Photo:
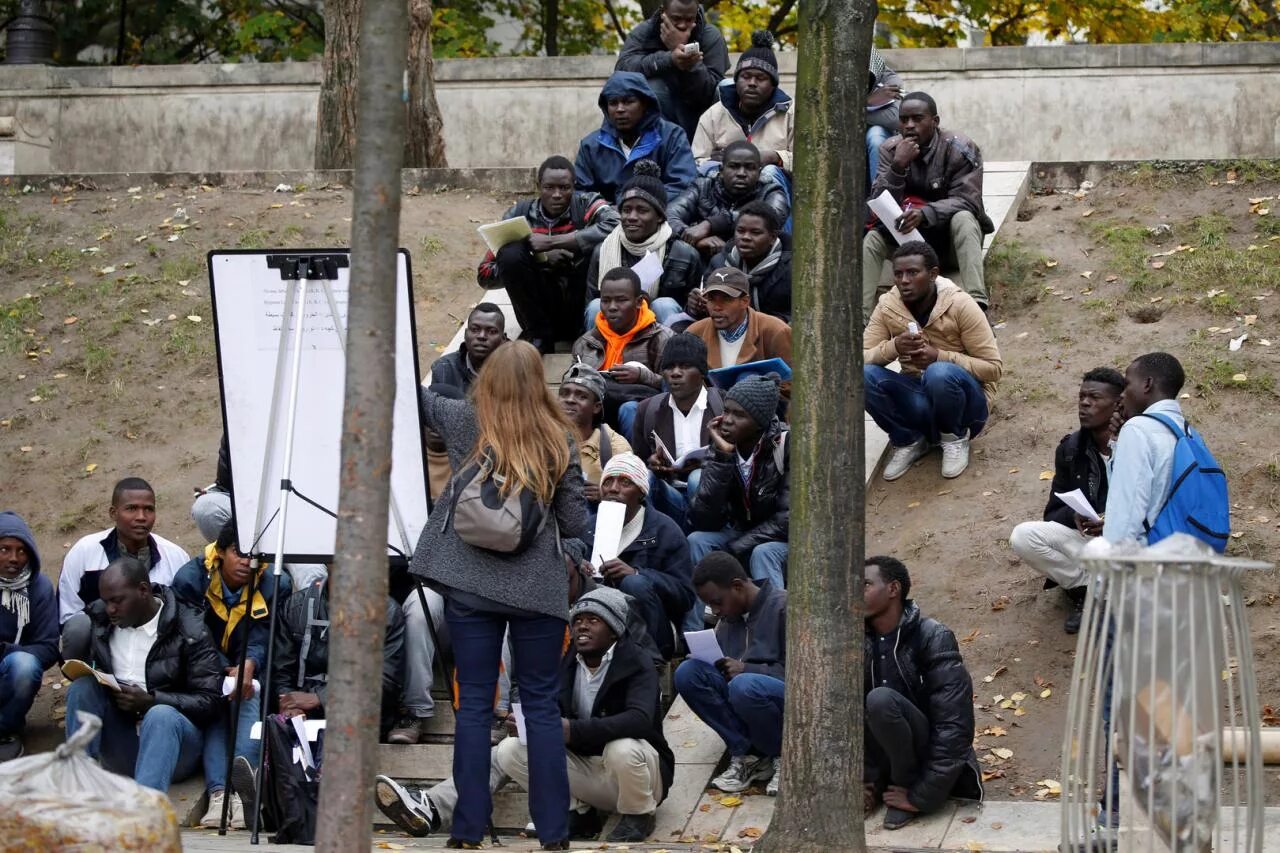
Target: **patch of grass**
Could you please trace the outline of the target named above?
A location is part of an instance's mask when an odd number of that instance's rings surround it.
[[[51,250],[45,255],[44,262],[47,267],[63,271],[68,271],[74,269],[80,264],[81,256],[77,251],[63,247],[58,247]]]
[[[163,345],[163,350],[167,355],[182,356],[189,358],[193,357],[199,352],[199,343],[195,336],[180,325],[171,330],[169,338]]]
[[[424,257],[429,257],[444,251],[445,247],[444,243],[435,237],[425,236],[421,238],[420,243]],[[994,246],[991,251],[996,251]]]
[[[114,354],[111,350],[92,341],[86,341],[83,359],[83,367],[85,379],[91,382],[99,382],[105,377],[108,367],[112,364]]]
[[[1190,222],[1195,234],[1195,238],[1201,248],[1215,248],[1223,245],[1227,234],[1233,230],[1231,220],[1219,211],[1213,212],[1196,217]]]
[[[60,533],[68,533],[83,527],[94,520],[100,512],[100,506],[98,502],[84,504],[79,508],[65,511],[59,516],[55,524],[56,530]]]
[[[272,231],[265,229],[250,229],[243,231],[237,241],[238,248],[253,249],[262,249],[270,246],[272,242]]]
[[[189,256],[182,256],[163,260],[160,268],[162,279],[169,281],[184,281],[196,278],[204,269],[204,263],[200,258]]]
[[[1260,235],[1267,236],[1276,236],[1280,235],[1280,216],[1269,215],[1256,218],[1257,227]]]
[[[985,258],[984,273],[988,291],[997,295],[1003,304],[1019,307],[1033,303],[1041,298],[1041,289],[1037,280],[1043,277],[1044,258],[1016,240],[996,240]],[[425,250],[428,238],[423,239]]]
[[[34,390],[34,394],[46,400],[52,399],[58,395],[57,389],[53,386],[45,383],[40,383]]]
[[[20,349],[27,337],[23,330],[30,327],[42,317],[39,310],[39,298],[32,296],[22,296],[9,303],[0,303],[0,351],[15,352]]]
[[[1096,312],[1096,320],[1101,325],[1110,325],[1115,323],[1118,318],[1115,300],[1095,298],[1086,300],[1081,303],[1084,309]]]

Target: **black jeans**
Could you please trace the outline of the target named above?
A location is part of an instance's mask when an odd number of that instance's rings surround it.
[[[577,339],[581,332],[579,327],[586,303],[586,269],[583,263],[553,267],[537,261],[526,241],[518,241],[502,247],[496,256],[499,274],[511,300],[512,307],[525,338],[538,338],[549,341]]]
[[[883,686],[875,688],[867,694],[865,702],[865,760],[864,781],[884,787],[890,784],[902,787],[909,787],[916,782],[927,753],[930,731],[928,719],[907,697],[891,688]]]

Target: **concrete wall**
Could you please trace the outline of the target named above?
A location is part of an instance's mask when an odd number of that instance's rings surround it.
[[[937,98],[944,124],[974,136],[990,160],[1098,160],[1280,158],[1280,43],[1078,46],[888,51],[889,62],[903,73],[909,87],[927,90]],[[14,136],[0,145],[0,173],[55,173],[270,170],[305,170],[311,166],[320,67],[317,63],[119,68],[0,67],[0,122],[12,115]],[[599,124],[596,93],[613,66],[609,57],[450,60],[437,63],[438,88],[451,167],[529,166],[555,151],[572,156],[581,137]],[[794,88],[795,54],[782,54],[783,86]]]

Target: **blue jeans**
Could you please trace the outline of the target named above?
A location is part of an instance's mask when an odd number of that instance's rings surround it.
[[[658,323],[665,326],[671,318],[683,313],[683,307],[675,299],[668,297],[660,297],[650,301],[650,308],[654,313]],[[600,300],[598,297],[590,300],[584,314],[585,330],[589,332],[595,328],[596,317],[600,312]]]
[[[567,628],[565,621],[531,612],[520,619],[496,612],[476,610],[447,598],[445,615],[453,645],[459,694],[453,758],[453,777],[459,794],[453,818],[452,838],[474,843],[482,843],[492,816],[492,796],[489,783],[490,761],[490,731],[504,635],[509,627],[514,675],[525,720],[530,762],[529,810],[543,844],[568,838],[569,789],[566,754],[558,700],[559,684],[558,672]]]
[[[984,427],[988,417],[988,406],[982,386],[970,373],[953,363],[939,361],[927,367],[921,376],[898,374],[880,365],[864,365],[865,409],[879,427],[888,434],[891,444],[898,447],[910,445],[922,438],[936,444],[943,433],[962,436],[967,432],[971,438],[979,434]]]
[[[701,479],[701,469],[695,469],[688,474],[685,486],[679,486],[654,474],[650,474],[650,484],[649,501],[656,510],[672,518],[686,534],[692,533],[687,517],[690,496],[696,493]]]
[[[879,150],[881,145],[893,135],[888,129],[879,126],[871,125],[867,127],[865,138],[869,177],[867,185],[868,195],[879,169]]]
[[[772,541],[758,545],[752,550],[748,563],[748,572],[754,580],[769,580],[776,589],[785,589],[785,577],[784,572],[789,550],[789,543],[779,541]],[[737,538],[741,532],[730,528],[719,531],[700,531],[690,534],[688,538],[690,547],[691,559],[695,566],[701,559],[714,550],[723,550],[723,546]]]
[[[38,658],[28,652],[15,651],[7,653],[0,662],[0,736],[21,734],[25,726],[25,719],[41,686],[43,667]]]
[[[781,167],[774,165],[766,165],[761,169],[760,181],[771,181],[781,187],[787,199],[789,208],[794,208],[793,192],[791,179]],[[789,214],[782,226],[783,233],[791,234],[793,225],[793,214]]]
[[[222,790],[226,788],[227,738],[230,725],[230,715],[235,704],[229,699],[225,701],[225,709],[204,731],[203,764],[207,792]],[[261,747],[261,740],[252,740],[250,735],[253,724],[259,720],[260,706],[260,697],[254,696],[241,702],[238,722],[235,728],[234,756],[245,758],[256,767]]]
[[[690,584],[674,576],[655,570],[648,570],[624,577],[617,585],[618,590],[634,599],[634,605],[643,617],[647,630],[664,659],[670,660],[674,655],[674,635],[671,628],[672,621],[682,622],[697,599]]]
[[[619,408],[617,417],[619,433],[630,442],[632,430],[639,404],[638,401],[626,401]]]
[[[688,658],[677,668],[674,679],[676,689],[696,714],[724,740],[731,756],[742,756],[752,752],[771,758],[780,755],[781,749],[785,689],[783,680],[770,676],[744,672],[728,682],[713,665]]]
[[[103,767],[109,771],[132,777],[138,784],[166,794],[172,781],[180,781],[194,774],[201,764],[203,736],[197,726],[173,706],[156,704],[144,714],[139,728],[136,718],[117,709],[109,689],[97,683],[93,678],[85,677],[73,681],[67,692],[66,719],[66,734],[68,738],[79,729],[78,712],[84,711],[99,717],[104,725],[87,750],[92,757],[100,758]]]

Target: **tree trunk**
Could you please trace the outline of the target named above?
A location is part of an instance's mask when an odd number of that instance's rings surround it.
[[[543,23],[545,56],[559,56],[558,36],[560,5],[559,0],[544,0],[544,19]]]
[[[349,291],[344,409],[335,561],[330,579],[330,644],[325,762],[318,810],[317,851],[336,853],[369,849],[372,818],[369,788],[375,774],[382,689],[382,664],[388,580],[387,543],[395,372],[398,243],[405,113],[402,95],[408,37],[406,0],[365,0],[361,23],[359,104],[353,187],[352,265]]]
[[[864,850],[862,778],[863,690],[862,682],[864,518],[865,488],[861,294],[861,238],[865,216],[865,104],[867,72],[876,0],[807,0],[800,5],[797,93],[795,228],[794,318],[796,366],[791,415],[793,439],[788,592],[787,682],[781,792],[770,828],[756,848],[759,853],[793,853]]]
[[[409,0],[409,36],[408,65],[410,90],[407,109],[404,166],[411,168],[442,168],[447,166],[441,114],[436,98],[431,33],[433,6],[431,0]]]
[[[320,169],[351,169],[356,127],[356,88],[358,84],[358,67],[356,56],[362,0],[326,0],[324,7],[325,35],[323,61],[323,77],[319,97],[315,154],[315,168]]]

